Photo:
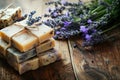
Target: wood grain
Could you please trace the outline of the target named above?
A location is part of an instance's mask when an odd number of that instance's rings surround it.
[[[75,67],[77,72],[76,72],[79,79],[80,80],[120,80],[120,76],[119,78],[120,72],[120,61],[119,63],[120,55],[120,37],[118,34],[116,37],[117,39],[113,41],[108,41],[101,44],[95,46],[90,50],[86,50],[81,47],[82,40],[80,39],[82,38],[72,39],[71,40],[71,44],[70,42],[73,51],[74,65],[77,67]],[[119,32],[120,30],[120,28],[119,28],[114,31],[116,32],[112,31],[114,32],[112,33]],[[72,46],[75,44],[77,44],[77,47],[75,48]]]
[[[98,46],[95,46],[92,50],[88,51],[84,50],[81,46],[82,39],[80,38],[74,38],[69,40],[70,42],[67,40],[60,41],[56,40],[56,48],[63,54],[62,59],[64,60],[58,61],[56,62],[47,66],[41,67],[38,69],[33,71],[29,71],[25,73],[22,75],[20,75],[9,65],[8,64],[4,59],[0,59],[0,80],[76,80],[75,74],[76,73],[78,79],[81,80],[120,80],[120,41],[120,34],[115,41],[110,42],[106,42]],[[40,13],[37,13],[37,15],[44,15],[42,14],[46,12],[46,9],[44,8],[49,8],[43,4],[46,4],[44,3],[51,0],[11,0],[13,1],[18,5],[22,6],[24,13],[27,13],[31,11],[32,10],[36,10]],[[70,54],[71,54],[73,58],[73,62],[75,70],[75,73],[74,72],[72,64]],[[74,48],[73,46],[75,42],[76,43],[78,44],[78,47]],[[116,29],[119,31],[120,31],[120,29]],[[74,0],[69,0],[72,1],[74,2]],[[86,1],[88,0],[84,0]]]

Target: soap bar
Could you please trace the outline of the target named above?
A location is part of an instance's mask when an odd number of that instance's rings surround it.
[[[11,37],[12,37],[12,45],[18,49],[19,51],[24,52],[25,52],[31,49],[37,45],[45,41],[54,36],[54,32],[53,29],[43,24],[38,26],[37,27],[36,29],[38,30],[27,30],[23,29],[21,32],[21,27],[16,25],[13,25],[15,28],[15,26],[19,29],[16,30],[10,27],[9,28],[5,28],[1,30],[0,31],[0,32],[2,39],[8,42],[9,42]]]
[[[38,46],[35,48],[32,49],[26,52],[23,52],[23,53],[17,50],[16,48],[12,47],[8,48],[6,52],[6,54],[4,54],[4,50],[8,44],[4,41],[1,39],[0,40],[0,50],[1,54],[5,56],[6,57],[14,59],[14,62],[20,63],[25,61],[30,58],[36,56],[38,53],[37,52],[39,52],[39,55],[42,51],[43,52],[52,48],[55,46],[55,40],[51,38],[51,39],[48,40],[42,43]],[[36,48],[37,48],[38,51],[36,52]]]
[[[40,54],[39,57],[39,65],[41,66],[45,66],[54,62],[57,60],[60,60],[62,56],[60,52],[59,53],[56,49],[52,49],[50,50]]]
[[[25,52],[29,50],[38,45],[38,43],[37,38],[26,30],[22,30],[22,31],[18,33],[14,36],[12,38],[12,45],[16,48],[21,52]]]
[[[14,23],[14,21],[20,18],[21,18],[22,14],[21,16],[21,11],[22,11],[20,7],[15,7],[17,8],[9,8],[5,10],[1,9],[3,10],[0,10],[0,13],[4,13],[1,15],[0,16],[0,25],[1,23],[0,28],[1,29]]]
[[[6,47],[8,44],[9,43],[4,42],[1,38],[0,36],[0,55],[1,53],[4,57],[5,56],[4,51]]]
[[[20,63],[25,61],[28,60],[29,58],[36,56],[38,53],[37,53],[35,48],[23,53],[20,52],[18,50],[12,47],[7,49],[7,54],[6,54],[6,57],[8,57],[14,59],[14,63],[16,61],[17,63]],[[43,43],[40,44],[39,46],[36,47],[38,49],[39,54],[41,54],[41,52],[43,52],[48,50],[52,48],[55,46],[55,41],[53,39],[48,40]],[[43,49],[42,51],[41,49]],[[50,46],[49,46],[50,45]],[[49,47],[48,46],[49,46]]]
[[[26,61],[22,63],[15,63],[13,59],[9,58],[7,58],[8,63],[15,69],[20,73],[18,74],[22,74],[28,71],[37,69],[38,68],[42,66],[44,66],[59,60],[61,59],[61,55],[63,55],[57,51],[55,50],[57,49],[52,49],[50,50],[49,50],[45,52],[43,52],[43,53],[38,56],[40,57],[35,57]]]
[[[42,25],[36,25],[38,26],[34,25],[32,26],[37,28],[34,29],[33,27],[30,31],[39,38],[39,41],[40,43],[45,41],[49,39],[47,38],[50,38],[54,36],[54,32],[53,29],[48,26],[44,24],[40,24]],[[24,26],[27,26],[26,21],[27,20],[23,20],[23,21],[16,23],[16,24]],[[30,27],[30,26],[29,25],[29,27]]]
[[[7,42],[9,42],[10,38],[14,35],[21,31],[22,29],[23,31],[23,27],[19,27],[18,25],[18,27],[15,25],[11,25],[11,26],[4,28],[0,30],[0,35],[3,40]]]
[[[55,45],[55,41],[52,37],[48,42],[48,40],[42,43],[43,44],[37,47],[36,46],[36,51],[38,54],[42,54],[40,53],[48,50],[54,47]]]

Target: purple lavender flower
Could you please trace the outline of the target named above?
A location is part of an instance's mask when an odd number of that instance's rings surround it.
[[[67,17],[69,17],[70,13],[69,15],[69,12],[66,12],[65,15]]]
[[[85,36],[86,41],[90,41],[91,39],[91,35],[87,34]]]
[[[61,30],[64,31],[67,29],[63,27],[62,26]]]
[[[66,0],[61,0],[61,4],[63,5],[66,4]]]
[[[53,15],[54,16],[56,17],[58,14],[59,13],[54,12]]]
[[[72,22],[65,21],[64,23],[64,27],[66,27],[70,25],[71,23]]]
[[[80,26],[80,31],[84,33],[87,33],[88,32],[88,28],[85,27],[87,26]]]
[[[93,20],[89,19],[88,18],[87,23],[91,24],[93,22],[91,21]]]
[[[59,35],[61,33],[58,31],[56,31],[56,34]]]

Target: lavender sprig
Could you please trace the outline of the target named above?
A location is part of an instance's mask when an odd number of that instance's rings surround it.
[[[29,25],[27,26],[30,26],[35,23],[40,21],[41,17],[40,16],[33,18],[33,16],[36,12],[37,11],[33,11],[29,13],[31,14],[28,15],[28,20],[25,22]]]

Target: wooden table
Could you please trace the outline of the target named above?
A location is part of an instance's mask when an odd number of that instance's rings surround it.
[[[47,66],[41,67],[38,69],[33,71],[29,71],[23,74],[24,75],[19,75],[11,66],[7,64],[7,62],[1,59],[0,60],[0,80],[77,80],[77,78],[80,80],[120,80],[120,59],[120,36],[117,36],[117,39],[114,41],[106,42],[98,46],[95,46],[92,50],[88,51],[81,49],[80,45],[82,41],[81,38],[76,39],[74,38],[69,40],[59,41],[56,40],[56,48],[62,52],[63,56],[62,55],[63,60],[49,65]],[[46,6],[44,6],[44,3],[50,0],[37,0],[39,1],[31,0],[23,0],[19,1],[15,0],[15,2],[20,2],[16,5],[21,5],[23,9],[26,13],[34,9],[40,12],[37,15],[45,13],[45,10]],[[73,48],[74,42],[78,44],[78,47],[74,48],[74,46]],[[116,30],[120,31],[120,28]],[[71,59],[73,59],[73,63],[72,62]],[[72,68],[74,67],[75,69],[75,70]],[[72,64],[75,65],[73,66],[72,66]],[[72,1],[74,0],[70,0]]]

